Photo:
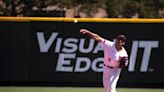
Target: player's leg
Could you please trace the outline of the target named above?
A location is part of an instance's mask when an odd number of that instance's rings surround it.
[[[111,73],[109,68],[105,66],[104,65],[103,76],[103,80],[104,92],[110,92],[110,82],[109,84],[110,81]]]
[[[121,69],[114,69],[113,71],[113,75],[112,75],[110,83],[111,83],[110,87],[111,91],[108,92],[118,92],[116,90],[116,86],[121,72]]]

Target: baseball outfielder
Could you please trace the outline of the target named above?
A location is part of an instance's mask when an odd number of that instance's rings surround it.
[[[92,38],[99,42],[104,50],[104,61],[103,76],[103,80],[104,92],[118,92],[116,91],[116,87],[121,71],[122,68],[127,66],[128,64],[128,58],[127,60],[128,55],[124,47],[122,46],[126,44],[125,43],[126,37],[123,35],[118,35],[115,42],[110,41],[105,39],[94,33],[93,33],[86,29],[82,29],[81,28],[80,33],[89,35]]]

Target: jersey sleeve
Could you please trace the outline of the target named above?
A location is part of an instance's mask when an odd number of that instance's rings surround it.
[[[101,41],[100,44],[103,49],[104,49],[108,47],[112,46],[113,42],[109,41],[110,40],[103,39],[102,43]]]

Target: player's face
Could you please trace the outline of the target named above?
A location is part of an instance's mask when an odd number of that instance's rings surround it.
[[[117,39],[116,42],[116,46],[117,50],[121,50],[123,45],[125,45],[125,42],[121,40]]]

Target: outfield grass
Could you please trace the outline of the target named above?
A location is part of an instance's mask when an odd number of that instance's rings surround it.
[[[103,88],[86,87],[85,87],[0,87],[0,92],[103,92]],[[146,89],[142,88],[117,88],[117,91],[120,92],[164,92],[164,89],[150,89],[144,88]]]

